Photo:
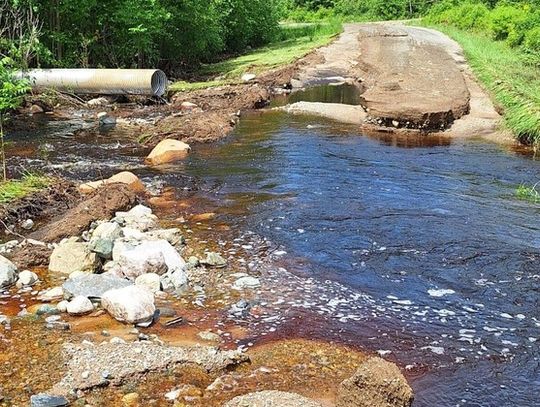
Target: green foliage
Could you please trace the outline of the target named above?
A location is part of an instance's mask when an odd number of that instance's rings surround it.
[[[25,173],[22,178],[18,180],[0,181],[0,204],[4,204],[23,197],[31,193],[45,188],[52,184],[53,180],[49,177],[30,173]]]
[[[240,52],[247,48],[265,44],[273,40],[278,31],[278,21],[284,10],[284,0],[110,0],[106,1],[90,0],[24,0],[32,2],[40,17],[43,27],[42,44],[51,51],[52,59],[44,63],[50,65],[72,67],[139,67],[158,66],[168,70],[215,58],[219,53]]]
[[[498,40],[505,40],[510,37],[513,43],[520,43],[516,41],[517,33],[517,28],[525,22],[527,18],[527,12],[524,8],[507,5],[501,5],[493,9],[489,14],[489,18],[488,27],[493,39]]]
[[[458,28],[467,30],[474,29],[479,30],[484,29],[487,25],[487,20],[489,13],[489,9],[483,3],[477,3],[467,2],[456,5],[450,1],[445,1],[434,7],[426,17],[426,21],[436,24],[443,24],[452,25]]]
[[[342,24],[335,20],[325,24],[321,23],[315,24],[282,24],[280,37],[282,41],[276,42],[234,58],[227,59],[221,62],[201,66],[199,72],[210,78],[220,78],[202,82],[189,82],[179,81],[170,86],[170,91],[190,91],[240,82],[241,76],[245,73],[259,73],[291,63],[309,53],[315,48],[325,45],[338,33],[342,30]]]
[[[463,48],[468,61],[477,77],[493,95],[495,101],[504,111],[505,124],[522,143],[540,145],[540,67],[529,63],[520,48],[512,48],[504,42],[492,40],[490,36],[461,30],[450,26],[440,25],[434,27],[447,34],[459,43]]]
[[[536,184],[533,186],[520,185],[516,190],[516,195],[519,199],[534,203],[540,203],[540,193],[536,188],[538,184]]]
[[[20,104],[24,96],[29,89],[27,81],[14,79],[14,72],[13,59],[6,57],[0,59],[0,122],[3,122],[3,119],[9,110],[17,108]]]

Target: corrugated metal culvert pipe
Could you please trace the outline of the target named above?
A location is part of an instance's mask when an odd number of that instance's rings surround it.
[[[44,69],[35,69],[18,73],[17,76],[29,79],[33,88],[48,88],[80,94],[93,94],[114,95],[127,94],[161,96],[167,91],[167,77],[163,71],[155,69]]]

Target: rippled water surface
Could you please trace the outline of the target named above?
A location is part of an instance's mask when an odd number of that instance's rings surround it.
[[[39,168],[76,178],[91,178],[130,168],[148,182],[184,187],[186,176],[197,180],[198,194],[214,202],[222,217],[238,231],[251,231],[280,246],[280,266],[299,276],[297,286],[282,287],[292,293],[290,302],[283,305],[285,315],[290,307],[303,310],[304,320],[282,325],[283,335],[306,334],[358,345],[398,362],[409,373],[417,394],[415,406],[539,406],[538,391],[540,387],[540,205],[515,199],[515,188],[522,183],[533,184],[540,179],[540,162],[479,140],[455,141],[440,139],[398,141],[364,137],[353,128],[306,117],[290,117],[275,112],[245,116],[233,137],[217,145],[195,146],[193,153],[185,162],[151,171],[143,166],[144,153],[120,133],[69,135],[59,123],[42,123],[37,132],[19,133],[13,138],[12,151],[26,151],[24,159],[12,159],[10,164],[22,164],[26,168]]]

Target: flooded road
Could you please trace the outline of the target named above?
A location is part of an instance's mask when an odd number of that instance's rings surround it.
[[[256,242],[265,242],[266,258],[261,266],[273,281],[276,300],[271,303],[280,323],[260,327],[274,338],[305,337],[331,340],[365,349],[397,362],[410,378],[416,393],[415,406],[539,406],[536,393],[540,382],[540,240],[539,205],[515,199],[515,188],[522,183],[533,184],[540,179],[540,162],[475,139],[451,141],[439,138],[405,141],[374,139],[360,135],[353,127],[310,118],[274,112],[245,115],[232,138],[216,145],[198,145],[186,161],[152,170],[143,166],[144,153],[127,136],[114,131],[100,135],[93,131],[68,135],[66,123],[42,122],[36,131],[15,134],[9,141],[11,153],[25,156],[10,159],[10,165],[59,174],[74,179],[95,179],[125,169],[133,171],[156,190],[169,185],[201,206],[200,212],[217,212],[215,221],[230,225],[229,235],[246,253],[261,254]],[[179,214],[169,210],[170,219]],[[69,126],[81,127],[80,120]]]

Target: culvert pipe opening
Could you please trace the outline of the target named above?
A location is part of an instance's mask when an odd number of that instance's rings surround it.
[[[129,94],[138,95],[160,96],[164,95],[167,89],[167,77],[163,71],[156,69],[36,69],[18,73],[16,77],[23,77],[28,79],[33,88],[38,89],[52,88],[61,91],[72,92],[78,94],[92,94],[115,95]]]

